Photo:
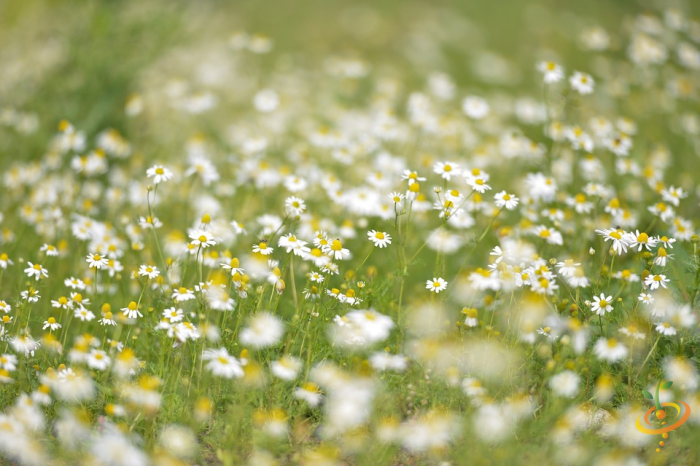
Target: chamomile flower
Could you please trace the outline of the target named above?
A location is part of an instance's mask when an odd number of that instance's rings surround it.
[[[114,326],[118,325],[114,319],[113,320],[113,316],[112,312],[106,311],[108,312],[105,312],[102,318],[98,320],[98,323],[103,326],[109,325]]]
[[[518,204],[519,200],[515,195],[510,194],[505,191],[502,191],[494,195],[495,203],[496,207],[501,208],[505,208],[508,210],[512,210],[516,208]]]
[[[169,180],[173,177],[173,173],[168,169],[160,165],[155,165],[147,170],[147,178],[153,178],[153,183],[156,185]]]
[[[667,284],[671,281],[665,277],[667,276],[661,274],[648,274],[643,283],[652,290],[657,290],[660,286],[663,288],[667,288]]]
[[[644,248],[650,250],[656,246],[657,241],[655,237],[649,237],[646,233],[642,232],[641,233],[637,229],[635,233],[626,233],[627,241],[628,245],[632,248],[637,247],[639,252]]]
[[[476,120],[482,119],[488,115],[490,110],[490,106],[486,100],[480,97],[476,96],[468,96],[463,100],[462,105],[462,109],[465,114],[469,117]]]
[[[450,181],[454,175],[456,177],[462,174],[457,163],[447,161],[449,162],[438,162],[434,164],[433,170],[436,174],[440,175],[444,180]]]
[[[550,61],[543,61],[538,64],[537,67],[538,70],[544,74],[543,78],[545,83],[549,84],[557,82],[563,79],[564,73],[562,67],[555,63]]]
[[[410,187],[414,182],[422,181],[426,181],[426,177],[420,177],[417,172],[412,170],[404,169],[401,179],[407,182]],[[396,202],[395,198],[397,194],[402,198],[404,196],[397,193],[392,193],[389,196]]]
[[[649,305],[653,303],[654,299],[652,295],[647,293],[640,293],[639,297],[638,295],[638,300],[644,304]]]
[[[572,259],[567,259],[557,263],[556,266],[560,275],[566,277],[570,277],[574,276],[576,269],[582,264],[574,262]]]
[[[41,252],[45,252],[46,255],[49,256],[55,257],[59,255],[59,251],[58,250],[55,246],[48,244],[45,243],[40,249]]]
[[[488,190],[491,190],[491,186],[487,184],[485,179],[480,176],[475,176],[469,175],[466,179],[467,184],[475,191],[481,194]]]
[[[657,324],[656,325],[655,330],[661,334],[667,336],[672,336],[677,334],[677,330],[670,323],[666,322],[661,322]]]
[[[426,281],[426,289],[427,289],[437,294],[446,289],[448,284],[449,283],[440,277],[437,277]]]
[[[126,307],[119,309],[123,312],[125,317],[130,319],[134,319],[139,317],[143,317],[143,314],[139,311],[137,302],[131,301]]]
[[[323,247],[323,252],[335,260],[344,260],[350,258],[350,251],[344,248],[340,239],[333,239],[329,245]]]
[[[293,196],[291,196],[285,200],[285,206],[291,214],[298,216],[306,211],[306,206],[304,200]]]
[[[92,349],[86,358],[86,362],[89,368],[97,370],[104,371],[109,367],[111,363],[111,359],[105,351],[97,349]]]
[[[576,71],[569,79],[570,84],[572,88],[581,94],[589,94],[593,92],[595,82],[593,78],[588,74]]]
[[[226,348],[221,348],[217,349],[209,349],[204,351],[202,355],[202,359],[207,362],[206,367],[213,375],[229,379],[243,377],[245,373],[239,360],[229,354]]]
[[[628,350],[626,346],[613,338],[608,339],[601,337],[596,342],[594,345],[594,353],[598,359],[611,363],[616,362],[626,357],[628,353]]]
[[[266,256],[271,254],[274,252],[274,248],[270,246],[268,246],[267,242],[263,241],[261,241],[261,242],[253,246],[252,250],[254,253],[258,253]]]
[[[85,283],[81,280],[77,278],[73,277],[71,277],[64,280],[64,285],[71,288],[72,289],[84,290],[86,287]]]
[[[627,249],[629,245],[629,235],[622,230],[618,229],[596,229],[595,232],[603,236],[605,242],[610,241],[612,250],[620,255],[627,252]]]
[[[217,242],[210,231],[200,229],[198,230],[194,230],[189,233],[189,237],[192,241],[189,243],[197,247],[206,248],[213,246],[217,244]]]
[[[10,260],[8,255],[5,253],[0,253],[0,267],[1,269],[5,269],[10,265],[14,265],[13,261]]]
[[[195,295],[193,291],[185,287],[178,287],[173,290],[171,297],[176,303],[183,302],[195,299]]]
[[[604,315],[613,311],[612,300],[613,300],[612,296],[605,296],[602,292],[599,296],[593,296],[593,302],[591,305],[591,310],[593,311],[598,315]]]
[[[146,276],[150,279],[154,279],[160,275],[160,271],[154,266],[150,265],[142,265],[139,267],[138,274],[140,276]]]
[[[391,236],[387,233],[374,230],[367,231],[368,239],[374,243],[374,246],[381,248],[387,247],[391,242]]]
[[[402,204],[403,200],[405,197],[403,193],[395,192],[391,192],[388,196],[394,204],[399,208]]]
[[[38,301],[41,297],[38,290],[35,289],[31,287],[30,288],[21,292],[21,297],[28,302],[38,302]]]
[[[62,327],[62,325],[56,321],[57,320],[53,317],[49,317],[44,323],[42,329],[46,329],[48,328],[52,331],[56,330]]]
[[[61,296],[56,300],[51,300],[51,303],[52,307],[57,308],[61,308],[65,310],[74,308],[73,307],[73,301],[65,296]]]
[[[31,262],[27,262],[28,266],[24,271],[30,278],[34,277],[37,281],[41,278],[48,278],[48,271],[44,267],[39,264],[34,264]]]
[[[93,268],[100,269],[107,265],[108,261],[109,260],[105,257],[98,254],[88,254],[86,260],[88,264],[89,268]]]

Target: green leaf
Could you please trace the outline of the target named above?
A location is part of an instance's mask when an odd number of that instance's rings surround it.
[[[648,399],[653,400],[653,397],[651,393],[645,390],[642,390],[643,396]]]
[[[673,382],[671,381],[666,381],[668,382],[664,382],[661,386],[662,389],[668,389],[672,386]]]

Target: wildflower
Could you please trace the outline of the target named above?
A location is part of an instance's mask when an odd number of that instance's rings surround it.
[[[273,247],[268,246],[266,241],[261,241],[261,242],[253,246],[253,247],[252,251],[255,253],[259,253],[263,255],[269,255],[273,253],[274,249]]]
[[[659,288],[659,286],[664,287],[662,288],[667,288],[667,284],[671,281],[665,277],[667,276],[662,274],[648,274],[643,283],[651,289],[651,290],[655,290]]]
[[[173,173],[168,169],[160,165],[155,165],[147,170],[147,177],[153,178],[153,183],[157,185],[161,183],[169,180],[173,177]]]
[[[549,385],[556,394],[563,397],[572,398],[578,393],[581,377],[573,371],[567,370],[551,377],[549,381]]]
[[[564,75],[563,69],[557,64],[553,62],[540,62],[537,66],[538,70],[543,73],[544,77],[544,82],[547,84],[555,83],[563,79]]]
[[[0,268],[5,269],[9,266],[7,265],[13,265],[13,263],[9,258],[9,256],[5,253],[0,253]]]
[[[281,236],[278,242],[278,246],[286,248],[287,253],[293,251],[295,255],[303,257],[306,254],[310,252],[310,248],[306,246],[307,242],[297,238],[294,234],[290,234]]]
[[[184,317],[183,309],[177,309],[174,307],[164,309],[163,313],[163,317],[171,323],[176,323],[182,321]]]
[[[74,277],[71,277],[64,280],[65,287],[66,286],[75,289],[84,290],[86,287],[85,283],[81,280]]]
[[[654,303],[654,299],[651,294],[644,293],[640,293],[639,297],[638,295],[638,300],[647,305]]]
[[[640,233],[638,229],[634,234],[632,233],[626,233],[628,245],[632,248],[638,247],[638,251],[641,251],[643,247],[649,250],[656,246],[657,241],[655,237],[650,237],[644,232]]]
[[[59,299],[55,300],[51,300],[51,303],[52,307],[57,308],[68,309],[72,309],[73,305],[73,301],[62,295]]]
[[[570,78],[569,81],[572,88],[581,94],[589,94],[593,92],[594,85],[595,83],[592,77],[588,74],[576,71]]]
[[[383,248],[391,244],[391,236],[387,233],[374,230],[370,230],[367,234],[369,240],[373,242],[375,247]]]
[[[602,292],[600,297],[596,296],[593,297],[594,302],[592,303],[591,308],[592,311],[596,312],[596,314],[601,315],[612,312],[613,308],[612,304],[612,296],[605,296]]]
[[[28,302],[38,302],[38,301],[41,297],[39,294],[38,290],[35,289],[30,287],[29,289],[21,292],[21,297]]]
[[[30,278],[34,277],[38,281],[41,277],[48,278],[48,271],[39,264],[34,264],[31,262],[27,262],[28,266],[24,271]]]
[[[111,359],[106,352],[98,349],[92,349],[86,360],[87,365],[92,369],[103,371],[107,369],[111,363]]]
[[[660,247],[657,251],[657,255],[654,260],[653,263],[661,267],[665,267],[666,266],[669,259],[673,259],[673,254],[669,255],[664,247]]]
[[[452,162],[437,162],[434,166],[433,170],[437,174],[441,176],[444,180],[450,181],[453,176],[459,176],[461,172],[458,165]]]
[[[634,325],[628,325],[630,326],[620,328],[619,331],[625,335],[633,338],[636,339],[642,340],[646,338],[646,335],[638,330],[638,328]]]
[[[495,202],[496,207],[500,208],[504,208],[504,207],[508,210],[512,210],[516,208],[520,199],[511,194],[509,194],[505,191],[501,191],[494,196]]]
[[[124,317],[132,319],[134,318],[143,317],[143,314],[138,310],[138,306],[136,302],[132,301],[127,305],[127,307],[119,309],[124,313]]]
[[[201,230],[194,230],[188,234],[191,240],[191,244],[195,246],[199,246],[201,248],[205,248],[216,245],[217,243],[210,231]]]
[[[319,386],[312,382],[308,382],[302,386],[295,389],[294,393],[294,397],[306,401],[311,407],[315,407],[319,405],[323,398],[322,392]]]
[[[666,336],[671,336],[676,335],[677,331],[670,323],[666,322],[661,322],[655,325],[657,326],[655,327],[656,331]]]
[[[620,360],[626,357],[628,353],[627,349],[624,345],[613,338],[608,339],[600,337],[596,342],[594,346],[594,354],[600,359],[612,363]]]
[[[415,182],[422,181],[426,181],[426,177],[420,177],[416,171],[413,171],[406,169],[403,172],[401,179],[407,181],[409,187]],[[396,201],[396,197],[400,197],[399,201],[403,199],[403,195],[395,192],[392,192],[389,196],[395,203],[399,203]]]
[[[285,205],[288,210],[294,215],[298,216],[305,212],[306,206],[303,200],[299,198],[293,196],[285,199]]]
[[[86,260],[89,266],[89,268],[93,268],[100,269],[105,266],[106,266],[108,262],[107,258],[103,257],[98,254],[88,254]]]
[[[223,377],[229,379],[234,378],[239,378],[244,376],[244,372],[240,362],[234,357],[228,354],[227,348],[220,348],[218,349],[209,349],[204,351],[202,355],[202,359],[207,362],[206,368],[211,371],[213,375]]]
[[[575,263],[572,259],[568,259],[557,263],[556,266],[559,272],[559,274],[565,277],[573,277],[577,269],[581,264],[579,263]]]
[[[464,308],[461,313],[465,314],[465,322],[464,324],[468,327],[475,327],[479,326],[478,313],[477,309],[473,308]]]
[[[482,194],[486,191],[492,188],[487,184],[486,185],[486,180],[482,177],[477,176],[473,176],[469,175],[466,179],[467,184],[475,191]]]
[[[140,276],[146,276],[150,279],[154,279],[160,275],[160,273],[158,269],[154,266],[146,265],[142,265],[139,267],[138,274]]]
[[[42,328],[45,329],[50,328],[51,331],[56,330],[62,327],[63,326],[59,323],[58,323],[54,317],[49,317],[45,322],[44,320],[44,324]]]
[[[94,313],[82,306],[74,310],[74,317],[79,319],[81,321],[85,322],[85,321],[89,322],[92,321],[95,317]]]
[[[251,320],[248,327],[244,328],[240,333],[239,340],[244,345],[256,348],[262,348],[272,346],[278,343],[284,332],[284,326],[280,319],[271,314],[262,312],[255,315]]]
[[[112,312],[106,311],[108,312],[105,312],[102,319],[98,320],[99,324],[104,326],[109,325],[116,326],[117,324],[115,320],[114,321]]]
[[[475,96],[470,96],[465,98],[462,104],[462,108],[465,114],[469,117],[473,119],[481,119],[487,116],[490,110],[489,104],[482,98]]]
[[[270,368],[273,375],[283,380],[294,380],[297,376],[298,372],[301,367],[301,362],[297,358],[290,356],[284,356],[278,360],[271,363]]]
[[[55,257],[59,255],[59,252],[54,245],[44,244],[40,249],[41,252],[45,252],[47,256],[50,256]]]
[[[446,290],[448,282],[441,278],[437,277],[431,280],[427,280],[426,285],[426,289],[430,290],[437,294],[441,291]]]
[[[193,291],[188,289],[184,287],[177,287],[173,292],[171,298],[176,302],[184,302],[190,300],[195,299],[195,295]]]
[[[346,259],[350,257],[350,251],[342,246],[340,239],[335,239],[327,246],[323,247],[323,252],[332,258],[336,260],[342,260]]]
[[[596,229],[595,232],[603,236],[605,241],[611,241],[611,247],[613,251],[620,255],[626,252],[629,245],[629,235],[622,230],[616,229]]]

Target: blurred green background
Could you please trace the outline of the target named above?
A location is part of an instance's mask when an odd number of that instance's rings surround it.
[[[287,59],[314,69],[329,54],[358,56],[401,77],[407,85],[420,85],[427,69],[439,69],[452,75],[458,86],[487,84],[475,78],[472,68],[477,55],[487,51],[510,60],[512,83],[487,83],[514,87],[539,78],[528,71],[545,50],[567,53],[567,66],[576,66],[578,52],[572,32],[590,25],[599,25],[614,33],[636,14],[659,6],[670,7],[671,1],[533,1],[511,0],[489,1],[340,1],[334,0],[274,1],[69,1],[9,0],[0,3],[0,105],[39,115],[39,133],[18,145],[19,137],[11,131],[1,129],[0,154],[5,161],[8,157],[37,158],[45,148],[45,141],[62,117],[91,133],[113,126],[129,138],[123,107],[127,95],[139,89],[139,81],[154,63],[175,50],[195,44],[224,45],[229,35],[236,31],[267,34],[274,40],[274,51],[261,60],[260,76]]]

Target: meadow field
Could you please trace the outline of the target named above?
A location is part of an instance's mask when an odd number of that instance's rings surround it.
[[[82,466],[579,465],[700,465],[700,298],[700,4],[692,1],[418,0],[184,1],[6,0],[0,12],[0,464]]]

